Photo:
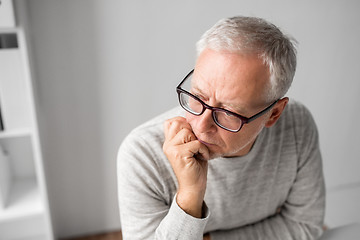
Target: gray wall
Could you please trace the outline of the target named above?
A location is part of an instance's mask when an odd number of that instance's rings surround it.
[[[299,43],[299,55],[298,70],[289,95],[305,103],[313,113],[319,127],[328,193],[328,206],[326,220],[331,227],[359,220],[360,212],[358,205],[360,200],[359,147],[360,138],[359,113],[360,92],[359,69],[360,16],[358,12],[360,5],[358,1],[323,0],[319,1],[269,1],[265,0],[251,1],[211,1],[207,0],[195,1],[186,0],[178,1],[155,0],[151,1],[81,0],[63,1],[33,0],[28,2],[28,8],[34,66],[34,72],[40,122],[41,136],[54,228],[57,237],[63,237],[93,232],[99,232],[119,228],[118,209],[116,199],[116,155],[118,146],[127,133],[135,126],[177,104],[174,87],[193,66],[195,58],[195,43],[202,33],[221,18],[240,14],[264,17],[295,37]]]

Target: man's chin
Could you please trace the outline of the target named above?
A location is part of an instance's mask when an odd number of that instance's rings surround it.
[[[209,160],[211,160],[222,157],[225,155],[223,154],[214,152],[210,152],[209,156]]]

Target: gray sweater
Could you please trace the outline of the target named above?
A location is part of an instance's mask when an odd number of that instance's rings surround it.
[[[209,161],[207,188],[204,203],[204,218],[198,219],[187,214],[176,204],[177,181],[171,166],[162,150],[164,140],[163,125],[164,120],[184,114],[180,108],[174,109],[148,122],[133,130],[122,143],[118,155],[118,195],[122,230],[124,239],[182,239],[187,240],[202,239],[204,233],[210,233],[212,239],[244,239],[248,240],[261,239],[287,240],[292,239],[315,239],[321,235],[325,204],[325,191],[317,129],[310,113],[304,106],[294,101],[290,101],[277,123],[272,127],[263,129],[249,153],[243,157],[225,158],[218,158]]]

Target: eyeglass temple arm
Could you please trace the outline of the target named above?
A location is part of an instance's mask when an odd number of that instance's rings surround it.
[[[248,123],[258,118],[263,115],[271,109],[279,100],[280,99],[278,99],[266,108],[258,113],[249,118],[246,119],[246,123]]]

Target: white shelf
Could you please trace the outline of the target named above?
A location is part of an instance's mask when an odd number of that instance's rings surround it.
[[[50,240],[54,239],[51,222],[45,177],[38,130],[32,82],[31,59],[27,48],[29,44],[27,39],[29,26],[28,25],[27,5],[26,1],[18,1],[15,10],[18,22],[17,26],[0,21],[0,104],[1,116],[4,130],[0,131],[0,170],[0,177],[0,240],[43,240]],[[12,0],[1,0],[0,13],[6,5],[12,4]],[[0,14],[1,20],[5,15]]]
[[[13,182],[9,198],[9,204],[4,208],[0,210],[0,239],[46,239],[46,233],[44,229],[45,223],[45,209],[40,192],[35,179],[24,179]]]
[[[19,30],[18,29],[17,27],[12,28],[8,27],[0,27],[0,34],[7,33],[15,33]]]
[[[17,137],[21,137],[30,136],[31,134],[31,133],[30,129],[25,128],[23,129],[18,129],[10,130],[0,131],[0,139],[11,138]]]
[[[0,49],[0,70],[1,74],[0,89],[1,115],[5,130],[13,130],[26,128],[30,128],[32,127],[30,98],[29,87],[25,77],[26,76],[23,64],[24,62],[22,56],[21,48],[11,48],[9,49]]]
[[[26,218],[44,214],[44,207],[38,187],[35,179],[23,179],[13,182],[9,197],[8,202],[9,203],[6,208],[0,210],[0,224],[15,219]]]
[[[15,22],[14,9],[13,2],[10,0],[2,0],[0,6],[0,27],[15,27]]]
[[[23,238],[18,238],[15,240],[48,240],[48,237],[45,235],[36,235],[32,236],[27,236]]]

